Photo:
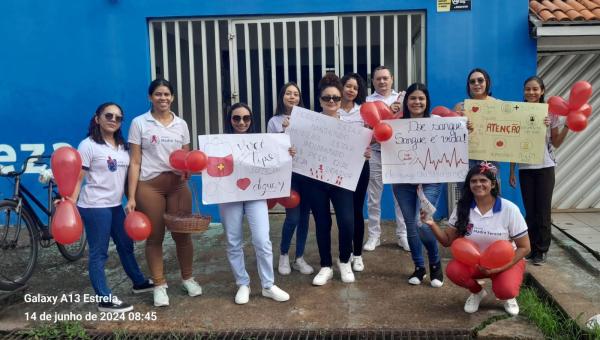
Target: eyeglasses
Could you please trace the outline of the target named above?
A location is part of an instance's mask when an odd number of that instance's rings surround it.
[[[321,96],[320,99],[325,102],[327,102],[332,101],[337,102],[341,101],[342,98],[339,96]]]
[[[251,119],[252,119],[250,115],[241,116],[237,115],[233,115],[232,118],[233,121],[237,123],[238,123],[243,120],[243,122],[247,123],[251,121]]]
[[[479,78],[474,78],[469,80],[469,84],[474,85],[477,83],[479,84],[483,84],[485,82],[485,78],[481,77]]]
[[[119,115],[112,113],[104,113],[103,115],[106,120],[109,121],[113,121],[113,120],[118,123],[119,123],[122,121],[123,117],[120,115]]]

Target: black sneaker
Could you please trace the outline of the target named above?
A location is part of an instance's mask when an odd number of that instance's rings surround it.
[[[543,253],[536,255],[531,261],[533,265],[540,266],[541,266],[546,263],[546,253]]]
[[[103,312],[113,312],[117,313],[128,312],[133,310],[133,306],[129,304],[125,303],[117,298],[116,296],[112,296],[112,301],[108,302],[100,302],[98,305],[98,311]]]
[[[444,279],[442,266],[441,262],[439,262],[433,265],[430,265],[430,272],[431,286],[435,288],[439,288],[443,286],[443,283]]]
[[[531,261],[534,257],[535,259],[536,253],[533,251],[532,251],[524,258],[527,261]]]
[[[414,285],[418,285],[422,283],[423,279],[426,277],[426,273],[425,268],[421,267],[416,267],[414,272],[413,273],[409,278],[409,283]]]
[[[132,289],[132,291],[135,295],[136,294],[153,291],[154,289],[154,285],[152,281],[148,279],[143,283],[138,285],[134,285]]]

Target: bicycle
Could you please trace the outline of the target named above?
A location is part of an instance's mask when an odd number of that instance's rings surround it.
[[[20,171],[13,171],[5,173],[0,172],[0,177],[6,177],[13,181],[14,185],[13,196],[0,201],[0,290],[11,291],[25,285],[33,273],[37,262],[38,250],[38,245],[45,249],[56,243],[59,251],[68,261],[76,261],[84,255],[86,244],[86,235],[84,230],[80,239],[73,244],[65,245],[54,242],[51,234],[50,227],[54,210],[54,202],[61,198],[56,189],[55,183],[50,179],[45,187],[47,191],[47,204],[45,205],[32,194],[22,183],[21,177],[25,171],[30,160],[36,160],[33,164],[48,164],[40,161],[51,157],[44,154],[44,156],[31,156],[25,159]],[[47,217],[47,223],[42,222],[32,203]]]

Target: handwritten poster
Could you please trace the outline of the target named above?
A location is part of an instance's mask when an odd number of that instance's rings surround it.
[[[391,139],[381,144],[382,162],[382,177],[384,183],[432,183],[455,182],[463,181],[468,171],[468,132],[466,126],[467,119],[463,117],[449,118],[433,118],[405,119],[388,120],[384,121],[393,127],[393,135]]]
[[[353,191],[355,190],[365,161],[364,153],[371,141],[372,131],[366,128],[299,107],[294,107],[291,114],[290,126],[286,130],[291,139],[291,143],[297,148],[297,153],[293,160],[293,172]]]
[[[202,173],[202,199],[204,204],[212,204],[274,198],[286,196],[290,194],[292,159],[289,153],[290,143],[290,137],[284,134],[225,134],[221,135],[198,135],[199,149],[208,155],[208,166]]]
[[[548,105],[541,103],[512,102],[492,100],[481,101],[477,100],[465,100],[465,113],[472,122],[474,130],[470,135],[469,146],[469,155],[471,159],[475,159],[537,164],[542,163],[544,155],[545,141],[547,130],[544,120],[548,112]]]

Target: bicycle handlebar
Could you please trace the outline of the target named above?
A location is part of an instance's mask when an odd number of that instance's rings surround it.
[[[0,166],[0,177],[16,177],[22,175],[25,171],[26,170],[30,160],[33,159],[37,159],[37,161],[33,163],[36,164],[48,164],[45,162],[41,162],[38,160],[46,159],[50,159],[52,155],[41,155],[37,156],[30,156],[25,159],[23,163],[20,171],[12,171],[5,173],[2,172]]]

